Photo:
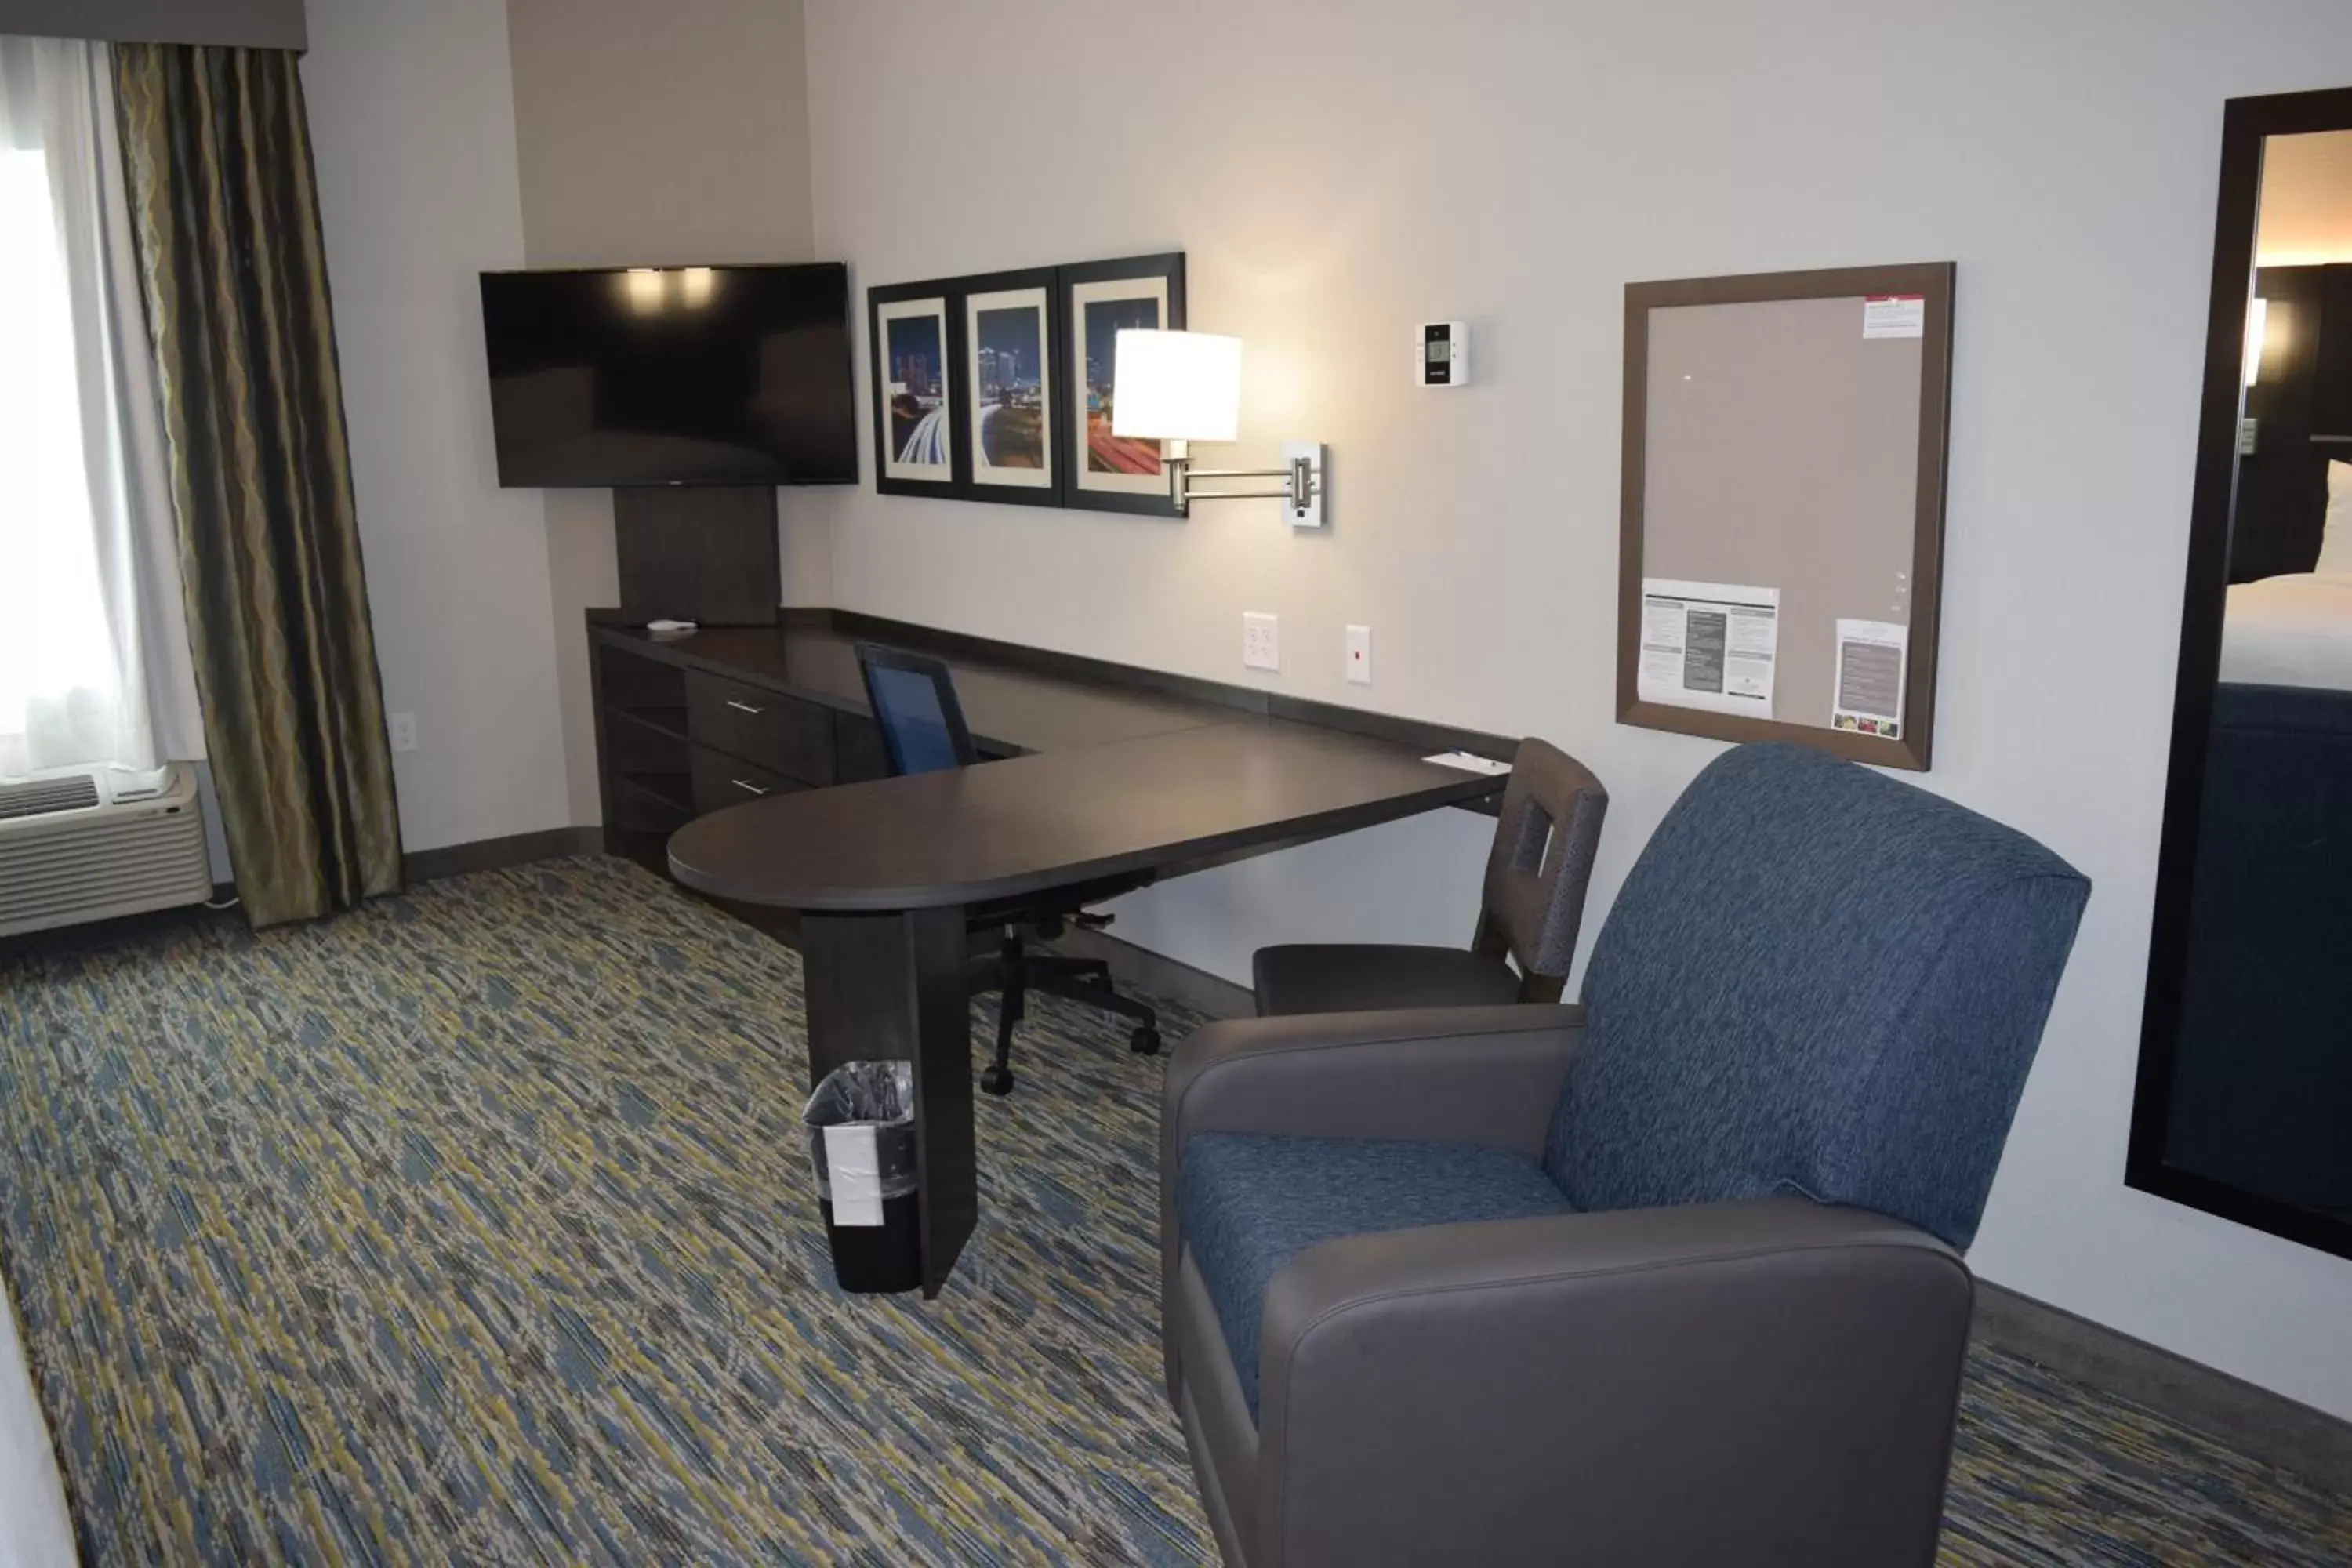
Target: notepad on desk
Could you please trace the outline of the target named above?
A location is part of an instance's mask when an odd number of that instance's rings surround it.
[[[1427,756],[1423,760],[1428,763],[1492,776],[1507,775],[1512,770],[1511,764],[1457,750]]]

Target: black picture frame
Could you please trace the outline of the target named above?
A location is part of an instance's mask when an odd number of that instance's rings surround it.
[[[1088,482],[1087,357],[1076,325],[1089,293],[1118,295],[1123,285],[1154,300],[1157,325],[1180,331],[1187,325],[1183,253],[1173,252],[1055,267],[1040,267],[870,287],[866,291],[875,478],[877,493],[1181,518],[1164,467],[1150,474],[1103,475],[1108,482]],[[1013,293],[1043,297],[1044,372],[1040,378],[1045,483],[992,469],[986,458],[982,347],[975,340],[974,302]],[[911,471],[905,453],[911,423],[896,406],[905,353],[893,352],[893,324],[918,319],[938,321],[917,351],[945,355],[935,385],[911,393],[915,398],[936,397],[937,421],[926,432],[944,456],[934,472]]]
[[[1009,504],[1061,507],[1070,454],[1063,394],[1067,362],[1061,329],[1060,268],[1045,267],[965,277],[950,280],[961,345],[953,367],[961,390],[959,396],[961,471],[959,499]],[[1042,449],[1041,482],[1032,482],[1022,469],[992,470],[987,446],[984,398],[992,389],[983,384],[992,345],[982,340],[988,330],[977,318],[994,311],[991,300],[1004,301],[994,309],[1021,310],[1008,297],[1034,295],[1038,319],[1038,381],[1037,433]]]
[[[2339,1257],[2352,1258],[2352,1222],[2217,1180],[2173,1162],[2168,1150],[2193,930],[2196,865],[2226,609],[2238,423],[2243,389],[2245,320],[2253,277],[2264,143],[2272,137],[2352,129],[2352,88],[2230,99],[2224,107],[2208,328],[2170,747],[2144,998],[2141,1040],[2125,1172],[2127,1186]]]
[[[869,288],[867,291],[871,408],[877,489],[879,493],[952,499],[961,493],[968,468],[955,368],[961,357],[961,300],[954,279],[934,279]],[[895,389],[900,379],[894,372],[893,328],[898,321],[918,321],[936,319],[935,335],[910,327],[908,337],[933,336],[940,361],[935,386],[937,424],[928,437],[940,443],[946,458],[935,475],[916,470],[929,464],[911,465],[899,459],[915,433],[901,426]],[[908,354],[934,352],[927,346],[908,347],[902,340],[897,360],[902,365]],[[919,400],[932,393],[919,390],[908,395]]]
[[[1130,284],[1164,300],[1160,327],[1180,331],[1187,327],[1184,254],[1173,252],[1071,265],[1059,268],[1057,314],[1060,320],[1066,356],[1061,400],[1067,434],[1061,504],[1066,508],[1179,518],[1184,515],[1176,505],[1164,467],[1157,469],[1158,484],[1113,485],[1114,475],[1094,468],[1097,433],[1088,429],[1089,357],[1087,333],[1078,316],[1089,295],[1108,286]],[[1097,374],[1107,379],[1111,367],[1099,363]]]

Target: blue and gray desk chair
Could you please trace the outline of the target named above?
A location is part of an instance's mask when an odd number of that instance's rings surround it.
[[[997,1037],[992,1063],[979,1077],[982,1089],[1001,1097],[1015,1086],[1009,1058],[1014,1032],[1025,1016],[1027,996],[1033,991],[1085,1003],[1130,1022],[1129,1047],[1138,1054],[1157,1054],[1161,1045],[1154,1008],[1114,989],[1107,962],[1034,951],[1035,942],[1054,940],[1070,924],[1097,930],[1111,923],[1111,917],[1089,912],[1083,906],[1148,885],[1149,878],[1137,878],[1047,892],[967,912],[970,930],[992,938],[994,950],[977,958],[970,984],[973,994],[994,991],[1000,995]],[[948,664],[936,658],[862,641],[856,646],[862,675],[893,776],[950,770],[982,762],[965,719]]]
[[[1580,1004],[1270,1017],[1209,1026],[1176,1050],[1165,1090],[1162,1152],[1164,1356],[1202,1494],[1227,1563],[1255,1568],[1348,1563],[1924,1564],[1933,1560],[1973,1294],[1964,1261],[2089,889],[2086,879],[2034,841],[1925,791],[1804,749],[1768,743],[1729,752],[1695,780],[1641,855],[1596,942]]]

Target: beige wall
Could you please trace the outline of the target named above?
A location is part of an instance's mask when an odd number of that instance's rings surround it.
[[[792,0],[509,0],[507,10],[525,258],[531,267],[807,260],[812,252],[801,5]],[[571,821],[585,825],[599,820],[582,611],[618,602],[610,490],[546,491],[549,597],[556,633]],[[830,595],[826,531],[791,490],[782,494],[786,602],[824,603]]]
[[[2351,1416],[2352,1264],[2126,1190],[2122,1183],[2168,742],[2223,100],[2352,80],[2352,7],[2314,0],[1929,4],[1712,0],[1562,5],[1524,0],[1208,0],[1153,8],[1076,0],[806,0],[815,243],[872,283],[1181,247],[1189,254],[1192,324],[1247,340],[1243,441],[1219,457],[1265,459],[1284,437],[1331,444],[1331,530],[1294,537],[1265,503],[1203,507],[1191,521],[833,495],[835,591],[847,606],[1234,681],[1243,609],[1282,616],[1282,690],[1556,740],[1591,763],[1613,792],[1596,914],[1665,807],[1717,746],[1612,722],[1622,287],[1633,279],[1951,258],[1960,268],[1936,788],[2040,837],[2094,877],[2095,891],[1973,1257],[1987,1277]],[[1435,819],[1171,882],[1129,905],[1119,931],[1230,974],[1259,942],[1363,933],[1459,942],[1479,862],[1475,826]],[[1477,384],[1425,393],[1406,372],[1416,321],[1471,321]],[[1342,626],[1375,627],[1377,686],[1343,684]]]
[[[540,493],[498,487],[477,275],[523,263],[502,0],[308,0],[311,47],[302,64],[373,623],[387,710],[415,715],[419,746],[394,756],[404,844],[410,852],[562,827],[571,817],[562,789],[562,738],[556,705],[558,637],[549,620],[547,532]]]

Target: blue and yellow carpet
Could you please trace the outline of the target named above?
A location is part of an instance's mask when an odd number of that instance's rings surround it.
[[[231,918],[158,921],[135,931],[0,952],[0,1239],[86,1555],[91,1562],[1196,1563],[1213,1558],[1158,1378],[1155,1123],[1160,1063],[1127,1054],[1122,1028],[1048,999],[1024,1030],[1019,1092],[980,1101],[983,1219],[954,1281],[937,1302],[837,1294],[808,1196],[798,964],[789,951],[624,862],[590,858],[441,882],[326,923],[255,936]],[[2352,1560],[2352,1508],[2152,1415],[2002,1356],[1980,1353],[1971,1371],[1943,1556],[1949,1563],[2342,1563]],[[1171,1039],[1195,1021],[1170,1008]]]

